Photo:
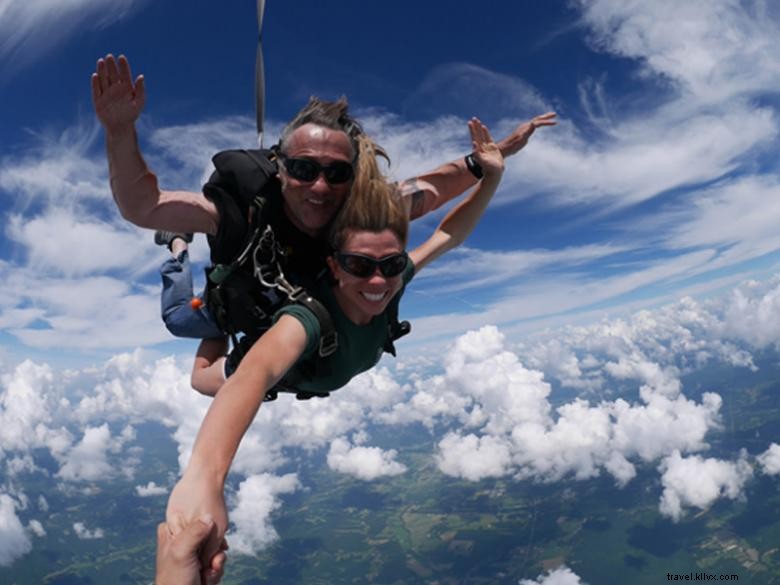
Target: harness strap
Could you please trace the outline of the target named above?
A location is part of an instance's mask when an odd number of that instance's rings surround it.
[[[388,327],[387,336],[383,349],[383,351],[390,354],[394,357],[396,357],[395,341],[411,332],[411,325],[408,320],[399,322],[398,318],[400,298],[395,298],[387,308]]]

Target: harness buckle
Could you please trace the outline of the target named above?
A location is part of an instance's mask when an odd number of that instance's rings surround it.
[[[323,335],[320,339],[318,352],[320,357],[326,357],[334,353],[338,347],[338,335],[336,331],[333,331],[329,334]]]

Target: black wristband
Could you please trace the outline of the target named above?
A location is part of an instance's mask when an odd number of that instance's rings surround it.
[[[474,158],[474,154],[471,153],[465,156],[464,160],[468,169],[472,174],[472,175],[478,179],[481,179],[483,176],[483,172],[482,167],[478,164]]]

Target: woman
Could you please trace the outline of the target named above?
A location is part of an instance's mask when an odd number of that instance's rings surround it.
[[[223,491],[229,467],[241,440],[264,398],[266,392],[291,372],[299,387],[316,392],[332,390],[346,384],[353,376],[372,367],[378,359],[386,337],[386,308],[414,275],[437,257],[460,244],[474,228],[499,184],[504,169],[503,158],[487,129],[478,119],[472,119],[469,124],[475,160],[482,167],[484,176],[473,192],[446,216],[430,238],[407,255],[405,250],[408,228],[407,214],[394,195],[394,188],[379,172],[370,141],[361,141],[357,177],[350,196],[333,224],[331,240],[335,254],[327,260],[335,284],[313,292],[331,311],[337,329],[349,328],[340,338],[330,377],[309,379],[297,372],[316,349],[318,338],[318,321],[302,307],[290,305],[280,311],[272,328],[253,345],[235,372],[222,385],[201,426],[188,467],[169,498],[167,520],[175,533],[194,519],[210,513],[219,528],[219,535],[204,548],[204,562],[216,554],[227,526],[227,516]]]

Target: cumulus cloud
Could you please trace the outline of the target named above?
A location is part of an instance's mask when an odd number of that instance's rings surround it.
[[[738,460],[734,462],[724,461],[713,458],[705,459],[697,455],[684,457],[676,450],[662,462],[659,469],[663,472],[661,479],[663,490],[659,508],[661,513],[677,521],[683,516],[685,507],[694,507],[705,509],[712,505],[719,498],[739,499],[744,497],[743,488],[747,481],[752,477],[753,471],[743,451]]]
[[[661,503],[664,514],[681,516],[687,507],[706,507],[718,498],[739,498],[752,470],[744,456],[734,462],[701,458],[711,432],[720,428],[721,396],[705,390],[696,401],[686,396],[681,376],[712,362],[755,368],[744,339],[724,337],[724,322],[734,301],[732,294],[705,302],[686,299],[659,309],[585,327],[571,327],[512,347],[499,329],[489,326],[458,337],[444,354],[418,368],[415,359],[365,373],[326,400],[297,401],[288,396],[262,406],[239,449],[231,475],[237,489],[231,505],[241,550],[255,553],[274,539],[272,515],[281,505],[281,495],[302,488],[296,475],[279,475],[279,468],[288,472],[300,455],[322,451],[332,469],[367,480],[404,471],[401,450],[368,444],[372,426],[424,425],[430,433],[434,448],[430,455],[444,474],[472,481],[496,477],[547,482],[564,478],[585,479],[608,473],[619,487],[635,479],[638,467],[658,467],[663,477]],[[57,476],[65,494],[70,484],[113,482],[120,476],[119,462],[138,457],[133,427],[147,420],[167,426],[178,447],[181,469],[187,464],[197,430],[211,401],[189,388],[189,359],[163,358],[138,350],[85,370],[56,373],[49,367],[26,361],[3,375],[0,396],[0,431],[5,469],[37,474],[33,449],[45,448],[60,465]],[[776,281],[740,287],[747,300],[760,299],[779,286]],[[582,391],[578,397],[553,401],[552,379]],[[139,497],[162,493],[163,480],[135,486]],[[774,446],[755,460],[770,474],[776,467]],[[707,476],[706,489],[697,491],[686,478]],[[38,497],[37,509],[46,512],[47,501]]]
[[[770,475],[776,475],[780,474],[780,445],[776,443],[772,443],[768,449],[757,457],[758,462],[762,469],[763,473]]]
[[[437,422],[447,425],[451,419],[458,420],[462,429],[448,432],[438,443],[437,461],[442,472],[473,481],[508,475],[552,482],[570,474],[579,479],[594,477],[606,470],[621,486],[635,477],[635,466],[631,459],[647,462],[655,461],[675,450],[694,452],[706,448],[705,435],[719,424],[720,396],[706,392],[699,404],[682,396],[676,372],[630,354],[610,371],[613,376],[634,381],[639,400],[619,399],[592,404],[580,398],[553,408],[549,399],[551,389],[540,371],[529,370],[519,360],[517,355],[506,349],[504,336],[495,327],[485,327],[459,338],[447,354],[444,375],[421,381],[411,399],[395,406],[383,419],[388,422],[422,422],[432,427]]]
[[[275,476],[268,474],[262,474],[249,477],[241,483],[235,498],[236,502],[230,513],[231,522],[235,525],[235,531],[229,534],[231,550],[241,554],[252,555],[257,554],[279,536],[271,524],[270,519],[271,514],[281,506],[278,495],[295,492],[300,486],[296,474],[287,474],[283,476]]]
[[[50,367],[46,365],[37,365],[28,359],[17,366],[12,373],[0,375],[0,456],[5,451],[16,451],[24,453],[39,447],[47,448],[55,457],[61,455],[71,444],[72,436],[65,426],[56,422],[61,406],[55,396],[54,376]]]
[[[456,433],[448,433],[439,443],[439,453],[437,457],[437,462],[440,470],[447,475],[462,477],[471,481],[478,481],[485,478],[494,477],[500,477],[506,475],[511,467],[512,460],[511,453],[511,446],[501,439],[490,436],[479,437],[473,434],[462,436]]]
[[[327,458],[328,467],[336,471],[351,475],[362,480],[371,481],[380,477],[397,475],[406,472],[406,467],[402,464],[395,461],[397,450],[383,450],[377,447],[356,446],[351,444],[347,439],[338,438],[331,442]]]
[[[62,456],[63,463],[57,475],[63,479],[70,481],[92,481],[109,478],[116,474],[116,470],[108,461],[109,452],[116,452],[120,450],[124,440],[120,437],[112,437],[108,424],[105,423],[99,427],[87,427],[81,440]]]
[[[91,530],[86,528],[85,524],[81,522],[77,522],[73,524],[73,529],[77,537],[82,540],[87,540],[102,539],[105,535],[103,529],[97,528]]]
[[[158,486],[154,481],[150,481],[146,486],[140,485],[135,486],[136,494],[140,497],[147,497],[164,495],[168,493],[169,489],[163,486]]]
[[[734,337],[745,341],[756,347],[777,346],[780,342],[780,277],[767,282],[750,281],[733,290],[726,308],[722,327],[724,335]]]
[[[524,579],[519,582],[519,585],[587,585],[582,579],[567,567],[563,566],[538,576],[536,580],[532,580]]]
[[[46,532],[41,522],[37,520],[33,519],[28,524],[28,528],[34,535],[38,537],[42,537],[46,536]]]
[[[32,545],[28,535],[23,526],[16,513],[16,504],[12,498],[6,494],[0,492],[0,566],[9,566],[17,559],[25,555],[32,549]]]

